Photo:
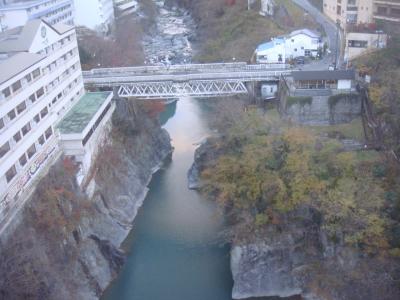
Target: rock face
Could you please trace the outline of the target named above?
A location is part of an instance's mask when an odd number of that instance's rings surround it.
[[[263,232],[255,234],[246,241],[234,243],[231,250],[231,269],[234,281],[234,285],[232,295],[234,299],[244,299],[252,297],[268,297],[272,296],[285,297],[298,296],[305,300],[367,300],[383,299],[388,300],[399,299],[400,290],[397,284],[391,279],[399,278],[398,260],[365,255],[355,249],[343,246],[342,242],[336,243],[330,241],[319,227],[318,218],[313,212],[305,208],[296,212],[281,225],[271,226]]]
[[[262,242],[259,244],[250,244],[242,246],[235,246],[231,252],[231,258],[232,272],[236,282],[243,282],[243,284],[235,284],[232,294],[234,299],[242,299],[252,297],[272,296],[287,297],[301,294],[302,290],[300,286],[291,275],[291,261],[287,259],[289,248],[275,248]]]
[[[215,141],[215,137],[209,137],[201,143],[199,147],[195,150],[194,161],[191,167],[188,172],[188,189],[200,189],[202,186],[202,184],[200,176],[202,171],[220,155],[221,149],[218,149],[213,141]]]
[[[253,297],[273,296],[284,297],[289,297],[303,294],[304,284],[304,271],[311,265],[316,263],[322,259],[321,245],[318,236],[318,232],[313,224],[315,217],[311,210],[304,209],[297,212],[297,217],[301,215],[304,217],[301,221],[294,221],[289,223],[285,226],[271,227],[267,229],[255,239],[242,243],[233,246],[231,252],[231,268],[234,281],[234,285],[232,295],[234,299],[243,299]]]
[[[200,189],[202,185],[200,179],[201,172],[204,168],[203,164],[207,162],[208,161],[207,156],[210,152],[207,148],[208,143],[205,141],[196,149],[195,154],[194,161],[188,172],[188,188],[196,190],[196,189]]]
[[[98,299],[102,292],[116,275],[124,262],[124,253],[119,248],[132,227],[132,223],[145,197],[151,176],[161,165],[164,160],[172,151],[169,135],[157,123],[138,111],[137,107],[121,100],[113,118],[113,127],[110,138],[110,143],[101,150],[94,164],[93,172],[84,188],[77,186],[74,173],[70,174],[68,165],[62,160],[52,167],[47,176],[39,183],[35,193],[7,230],[0,238],[0,299]]]

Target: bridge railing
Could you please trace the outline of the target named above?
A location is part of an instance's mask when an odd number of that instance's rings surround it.
[[[238,62],[236,63],[223,63],[201,64],[184,64],[172,65],[150,66],[127,67],[113,68],[99,68],[93,69],[89,71],[83,71],[87,74],[92,74],[123,73],[140,73],[163,72],[185,70],[201,70],[208,69],[206,70],[215,69],[225,69],[242,67],[247,64],[244,62]]]
[[[125,75],[140,75],[149,74],[181,72],[187,73],[188,72],[196,72],[201,73],[206,71],[210,73],[212,72],[216,72],[237,71],[235,72],[244,71],[260,70],[283,69],[288,69],[291,67],[286,64],[248,64],[244,62],[237,62],[235,63],[224,63],[202,64],[187,64],[163,66],[152,66],[132,67],[110,68],[105,68],[93,69],[89,71],[84,71],[83,75],[87,77],[94,77],[116,75],[114,76]]]
[[[283,69],[281,70],[243,70],[239,72],[219,72],[199,73],[177,74],[140,75],[134,75],[130,74],[121,76],[114,76],[115,74],[106,75],[94,77],[90,76],[84,76],[84,84],[93,84],[97,86],[116,86],[134,83],[143,83],[156,81],[161,82],[180,82],[204,80],[213,81],[223,81],[227,82],[232,81],[249,82],[254,81],[275,80],[283,76],[290,75],[291,71]]]

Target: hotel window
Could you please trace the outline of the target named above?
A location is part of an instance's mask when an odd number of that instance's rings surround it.
[[[32,144],[31,147],[28,148],[27,153],[29,159],[33,157],[36,152],[36,149],[35,144]]]
[[[5,98],[8,98],[11,94],[10,88],[8,86],[7,88],[2,90],[2,92]]]
[[[23,102],[18,105],[16,109],[17,109],[17,113],[19,114],[23,112],[26,108],[26,104],[24,100]]]
[[[13,137],[14,141],[17,143],[21,140],[22,136],[21,138],[21,133],[18,131]]]
[[[39,89],[36,93],[36,98],[38,99],[42,96],[44,95],[44,91],[43,87]]]
[[[40,115],[38,114],[36,115],[35,116],[33,119],[36,124],[38,124],[40,121]]]
[[[45,131],[45,135],[46,139],[48,139],[52,136],[53,132],[51,127],[50,127]]]
[[[22,88],[21,81],[19,80],[17,81],[16,82],[12,84],[12,88],[13,92],[15,92],[21,89]]]
[[[4,128],[4,122],[3,118],[0,118],[0,130]]]
[[[41,110],[40,114],[42,119],[43,118],[48,114],[48,109],[46,106],[43,110]]]
[[[40,76],[40,69],[39,68],[37,69],[32,72],[33,79],[35,79]]]
[[[11,121],[12,120],[16,117],[16,114],[14,109],[12,110],[8,113],[8,116]]]
[[[19,162],[22,167],[26,165],[27,161],[26,155],[25,153],[19,158]]]
[[[21,130],[23,135],[25,136],[31,129],[30,123],[28,122]]]
[[[31,74],[27,74],[25,77],[25,79],[28,81],[26,82],[31,82],[32,79]]]
[[[9,142],[7,142],[1,146],[0,149],[0,158],[1,158],[10,150],[10,146]]]
[[[33,95],[29,96],[29,101],[30,99],[31,103],[34,103],[36,100],[35,94],[31,94]]]
[[[40,145],[44,145],[45,141],[45,139],[43,135],[41,135],[38,140],[38,142]]]
[[[8,184],[14,177],[15,177],[17,173],[16,170],[15,165],[13,165],[6,173],[6,178]]]

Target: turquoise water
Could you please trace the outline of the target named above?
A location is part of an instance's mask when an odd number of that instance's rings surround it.
[[[161,122],[170,134],[175,149],[171,160],[153,178],[149,186],[150,190],[144,203],[135,220],[133,229],[124,245],[129,254],[125,265],[118,277],[104,295],[103,300],[231,300],[232,280],[229,265],[229,247],[220,243],[219,234],[223,228],[222,222],[216,211],[215,204],[202,198],[198,193],[187,188],[187,172],[192,163],[197,142],[210,133],[204,118],[205,111],[201,109],[200,100],[182,99],[177,103],[170,104],[161,116]]]

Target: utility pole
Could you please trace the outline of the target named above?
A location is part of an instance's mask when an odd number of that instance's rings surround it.
[[[336,33],[336,41],[335,58],[335,65],[334,63],[335,69],[337,69],[338,59],[338,51],[340,51],[340,48],[338,47],[342,47],[341,46],[339,42],[339,34],[340,26],[340,22],[341,21],[337,20],[336,25],[337,32]]]

